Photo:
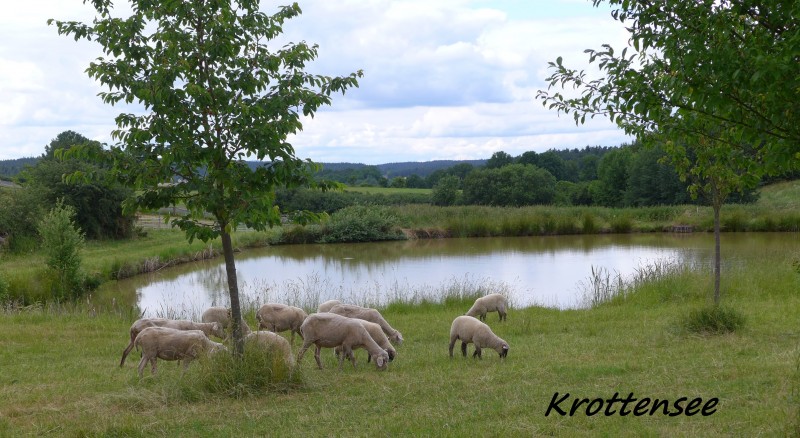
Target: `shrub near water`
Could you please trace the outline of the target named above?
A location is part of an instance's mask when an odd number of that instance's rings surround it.
[[[398,219],[389,209],[383,207],[352,206],[343,209],[333,214],[327,222],[323,224],[321,243],[341,242],[361,242],[404,239],[404,235],[396,226]]]

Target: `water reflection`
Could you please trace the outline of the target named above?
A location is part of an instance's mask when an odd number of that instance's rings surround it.
[[[660,260],[709,265],[713,252],[713,236],[706,234],[653,234],[631,235],[620,235],[450,239],[354,244],[296,245],[263,248],[237,254],[237,270],[243,303],[257,304],[270,301],[286,302],[294,305],[311,306],[328,299],[380,303],[397,296],[433,294],[455,282],[471,282],[493,288],[504,288],[516,306],[538,305],[562,308],[575,308],[583,305],[582,288],[593,268],[626,276],[643,266]],[[130,300],[148,315],[164,314],[173,309],[196,315],[210,305],[228,305],[227,283],[223,261],[219,259],[189,264],[112,284],[103,292]],[[731,263],[759,248],[768,248],[772,245],[797,245],[797,234],[763,234],[724,235],[723,248],[726,263]]]

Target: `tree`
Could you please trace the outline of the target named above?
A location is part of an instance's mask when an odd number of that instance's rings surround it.
[[[663,146],[657,145],[651,148],[640,148],[632,156],[628,168],[628,180],[623,198],[625,206],[647,206],[684,204],[690,201],[686,183],[680,181],[680,178],[674,167],[663,162],[666,156]]]
[[[555,199],[556,179],[547,171],[532,165],[512,164],[501,168],[489,169],[477,169],[467,175],[463,183],[463,195],[465,204],[476,204],[506,206],[518,206],[544,204],[549,204]]]
[[[514,163],[514,158],[509,154],[503,151],[498,151],[493,154],[487,162],[485,166],[487,169],[500,168]]]
[[[63,152],[74,146],[84,147],[91,155],[102,157],[107,153],[99,142],[90,140],[82,135],[73,131],[63,131],[45,147],[45,152],[36,165],[25,170],[25,176],[29,183],[27,188],[36,192],[47,209],[53,206],[59,199],[75,209],[75,220],[87,238],[122,238],[129,237],[133,230],[134,214],[122,212],[122,203],[131,193],[130,189],[122,185],[109,172],[107,167],[84,159],[63,157]],[[77,173],[93,176],[82,180],[66,181],[62,176]]]
[[[460,181],[458,177],[454,175],[448,175],[439,179],[435,186],[433,187],[431,195],[432,203],[435,205],[446,206],[455,205],[458,194],[458,188],[460,184]]]
[[[306,64],[316,58],[318,47],[304,42],[286,44],[277,49],[267,44],[281,34],[284,22],[302,13],[297,3],[282,7],[271,16],[259,11],[259,0],[173,2],[131,0],[133,13],[125,19],[112,17],[111,0],[90,0],[98,15],[90,25],[72,21],[55,21],[59,34],[100,42],[106,55],[89,64],[87,73],[109,89],[99,95],[108,104],[136,102],[144,106],[144,114],[119,114],[112,137],[120,143],[112,146],[114,171],[137,191],[125,204],[126,209],[168,207],[181,203],[188,212],[170,218],[172,224],[182,228],[189,240],[221,238],[232,312],[235,352],[241,356],[243,349],[239,295],[231,233],[240,223],[259,231],[280,222],[279,209],[273,205],[275,187],[314,186],[315,165],[298,157],[286,138],[302,129],[301,116],[312,116],[323,105],[331,104],[331,95],[356,86],[362,71],[338,78],[305,73]],[[244,159],[267,161],[251,169]],[[209,225],[206,215],[213,219]]]
[[[633,155],[630,147],[623,147],[611,151],[607,153],[601,158],[597,168],[599,188],[595,201],[601,205],[609,207],[620,207],[624,206],[624,195],[627,188],[629,166]]]
[[[560,57],[549,64],[555,71],[548,79],[550,87],[569,84],[579,90],[578,97],[567,97],[558,92],[540,91],[538,97],[551,108],[573,114],[576,123],[583,123],[587,117],[606,116],[642,141],[666,144],[670,160],[684,179],[693,177],[695,194],[700,187],[712,190],[713,206],[726,197],[726,192],[752,187],[761,175],[781,173],[797,167],[800,156],[800,127],[796,122],[800,114],[800,29],[800,3],[777,0],[732,1],[728,0],[668,0],[660,2],[641,0],[608,0],[618,7],[611,15],[626,25],[635,54],[628,55],[628,47],[619,52],[606,43],[601,50],[587,50],[590,62],[595,63],[605,75],[597,79],[589,79],[585,72],[566,68]],[[715,271],[715,303],[719,296],[719,273]],[[719,265],[719,253],[717,249],[714,264]],[[593,0],[595,7],[604,0]]]
[[[734,149],[744,144],[754,145],[759,153],[760,170],[773,173],[795,166],[800,153],[800,126],[795,122],[800,116],[800,21],[800,3],[777,0],[732,1],[704,0],[691,1],[671,0],[656,2],[641,0],[609,0],[610,4],[620,6],[611,15],[627,26],[635,53],[628,55],[628,47],[619,52],[605,43],[600,50],[587,50],[590,62],[596,63],[605,76],[590,81],[585,72],[567,68],[560,57],[549,65],[556,71],[548,78],[551,87],[570,84],[580,91],[580,97],[571,97],[539,90],[538,96],[546,106],[572,114],[577,123],[598,115],[607,116],[627,132],[642,139],[648,134],[670,131],[696,135],[700,126],[717,126],[716,130],[702,133]],[[688,115],[692,115],[692,123],[685,123]],[[593,0],[595,7],[604,0]]]

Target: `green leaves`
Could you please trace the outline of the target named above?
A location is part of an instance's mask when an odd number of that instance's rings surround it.
[[[183,205],[188,212],[174,215],[174,223],[186,231],[189,238],[209,239],[242,223],[257,229],[278,223],[280,213],[272,204],[275,187],[313,184],[307,164],[298,158],[286,138],[302,129],[299,115],[312,116],[322,106],[331,104],[331,95],[357,86],[362,71],[338,78],[305,73],[305,65],[317,57],[317,46],[303,42],[287,44],[275,52],[268,44],[282,32],[282,24],[302,13],[297,3],[282,7],[272,15],[261,13],[258,1],[218,2],[187,2],[175,0],[133,0],[133,14],[126,19],[111,18],[109,1],[91,1],[99,16],[90,24],[51,20],[61,33],[80,39],[96,40],[103,46],[105,55],[90,64],[87,73],[108,88],[99,95],[107,103],[139,103],[148,111],[144,114],[119,114],[113,137],[119,141],[114,171],[139,190],[128,208],[160,208]],[[242,161],[255,158],[269,163],[253,170]],[[207,214],[214,218],[214,226],[202,218]]]

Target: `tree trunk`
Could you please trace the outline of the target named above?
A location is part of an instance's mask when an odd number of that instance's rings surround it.
[[[714,266],[714,307],[718,306],[720,302],[720,287],[721,269],[720,228],[720,212],[722,203],[719,199],[719,194],[715,192],[713,201],[714,221],[714,233],[715,243]]]
[[[239,298],[238,283],[231,237],[229,233],[222,227],[221,237],[226,269],[230,299],[234,349],[234,354],[238,357],[243,356],[244,345],[243,334],[241,324],[242,319]]]

